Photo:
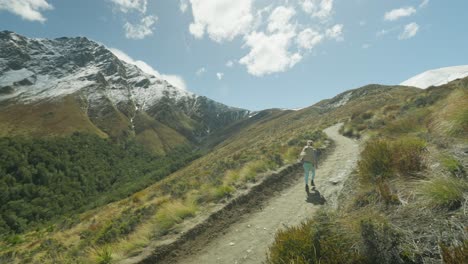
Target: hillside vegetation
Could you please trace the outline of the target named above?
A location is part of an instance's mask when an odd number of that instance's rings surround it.
[[[352,114],[364,110],[375,111],[385,105],[397,104],[420,93],[419,89],[405,87],[372,85],[344,93],[332,99],[323,101],[311,107],[299,111],[265,110],[248,119],[239,121],[227,127],[206,142],[209,151],[204,155],[187,166],[143,190],[137,192],[125,199],[86,212],[80,215],[79,222],[66,227],[54,224],[47,228],[18,235],[0,243],[0,253],[3,259],[10,261],[25,261],[33,263],[64,262],[100,262],[115,261],[139,254],[153,241],[161,241],[178,233],[187,219],[197,216],[234,196],[253,182],[263,177],[264,173],[295,162],[300,151],[306,140],[311,138],[316,140],[316,147],[320,147],[325,138],[321,130],[337,122],[346,121]]]
[[[69,137],[38,139],[18,137],[6,138],[0,138],[0,206],[0,234],[15,234],[30,230],[52,219],[61,219],[63,225],[69,225],[79,220],[73,217],[73,213],[80,212],[124,198],[156,181],[160,180],[197,157],[197,153],[193,152],[189,146],[182,146],[165,156],[157,156],[145,150],[141,145],[131,142],[121,145],[113,144],[108,140],[102,139],[93,135],[76,133]]]
[[[268,263],[441,263],[468,263],[467,213],[468,205],[467,149],[468,137],[468,77],[440,87],[432,87],[406,99],[396,104],[385,104],[375,109],[362,108],[360,112],[354,112],[343,127],[342,133],[347,136],[366,139],[366,143],[362,151],[356,172],[348,180],[340,199],[340,208],[336,211],[326,208],[301,226],[288,228],[277,233],[275,241],[271,246],[268,256]]]

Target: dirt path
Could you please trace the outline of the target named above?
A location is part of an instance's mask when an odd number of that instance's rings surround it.
[[[335,143],[335,149],[316,171],[316,179],[317,189],[306,195],[303,177],[298,175],[296,183],[282,191],[267,202],[261,210],[244,216],[238,221],[226,229],[220,234],[205,245],[198,253],[180,258],[177,262],[181,264],[217,263],[262,263],[265,259],[268,246],[272,243],[277,230],[286,226],[296,225],[308,218],[326,201],[327,205],[335,206],[337,195],[341,189],[345,179],[355,167],[359,153],[358,144],[354,141],[339,134],[338,132],[340,125],[335,125],[324,130]]]

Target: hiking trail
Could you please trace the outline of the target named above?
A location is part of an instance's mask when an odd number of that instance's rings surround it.
[[[214,263],[218,264],[227,263],[231,264],[252,263],[261,263],[265,261],[268,248],[273,242],[275,234],[278,230],[287,226],[294,226],[313,216],[314,212],[324,204],[335,207],[337,198],[344,182],[356,166],[359,153],[359,144],[353,140],[340,135],[338,131],[342,124],[337,124],[324,130],[328,137],[334,141],[335,147],[324,161],[323,160],[316,171],[315,181],[317,186],[315,191],[311,190],[309,196],[305,191],[302,169],[291,176],[297,178],[294,184],[281,191],[267,201],[261,209],[249,214],[244,215],[235,223],[229,226],[214,238],[208,241],[200,241],[197,252],[191,252],[186,255],[178,256],[175,263],[186,264],[197,264],[201,263],[208,264]]]

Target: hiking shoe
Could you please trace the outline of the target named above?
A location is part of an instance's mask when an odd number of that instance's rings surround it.
[[[311,180],[311,186],[315,187],[315,185],[314,180]]]
[[[309,187],[306,183],[305,188],[305,190],[308,194],[309,190]]]

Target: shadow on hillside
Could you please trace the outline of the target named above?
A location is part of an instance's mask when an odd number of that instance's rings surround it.
[[[307,197],[306,201],[307,203],[311,203],[315,205],[321,205],[325,204],[326,200],[319,191],[320,190],[314,189],[312,190],[307,192]]]

